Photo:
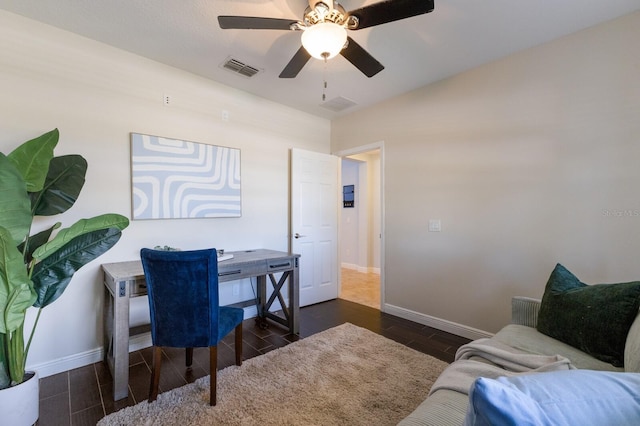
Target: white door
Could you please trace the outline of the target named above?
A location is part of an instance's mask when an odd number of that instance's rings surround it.
[[[338,157],[330,155],[296,149],[291,150],[291,248],[293,252],[301,255],[299,271],[300,295],[300,307],[336,298],[338,297],[338,201]]]

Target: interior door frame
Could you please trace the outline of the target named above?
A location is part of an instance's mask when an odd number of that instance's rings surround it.
[[[385,245],[385,181],[384,172],[385,168],[384,145],[384,141],[379,141],[373,143],[331,153],[341,158],[341,160],[352,155],[361,154],[379,149],[380,169],[380,192],[379,196],[380,202],[380,260],[380,308],[381,312],[385,312]],[[338,275],[338,291],[341,291],[342,280],[342,276],[340,272]],[[342,176],[340,173],[339,180],[339,186],[341,189],[342,181]],[[338,231],[340,231],[341,221],[338,221]],[[338,253],[338,259],[342,259],[342,253]],[[338,241],[338,250],[341,251],[341,245]],[[340,232],[338,232],[338,238],[341,239]]]

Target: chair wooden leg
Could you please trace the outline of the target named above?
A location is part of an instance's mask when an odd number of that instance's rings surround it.
[[[235,351],[236,365],[238,366],[242,365],[242,355],[243,349],[242,351],[243,346],[242,341],[242,323],[240,323],[235,329]]]
[[[194,349],[192,347],[190,348],[186,348],[185,355],[185,363],[186,367],[191,367],[193,362],[193,353]]]
[[[210,402],[210,406],[215,406],[217,402],[217,346],[210,346]]]
[[[149,395],[148,402],[150,403],[156,400],[158,394],[159,380],[161,368],[162,348],[154,345],[153,349],[153,353],[152,368],[150,384]]]

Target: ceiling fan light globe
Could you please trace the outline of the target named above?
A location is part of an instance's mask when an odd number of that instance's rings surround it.
[[[347,39],[347,34],[345,28],[337,24],[329,22],[319,23],[307,28],[302,34],[301,39],[302,44],[309,54],[316,59],[329,59],[334,57],[342,50],[346,43]]]

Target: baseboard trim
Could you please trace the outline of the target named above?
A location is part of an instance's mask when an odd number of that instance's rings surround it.
[[[341,268],[352,270],[354,270],[360,273],[372,273],[380,275],[380,268],[374,267],[360,266],[355,264],[347,263],[341,263]]]
[[[32,365],[27,365],[26,369],[38,372],[40,378],[48,377],[49,376],[102,361],[104,357],[104,352],[102,348],[99,348],[64,357],[38,364]]]
[[[30,371],[37,371],[41,379],[42,378],[103,361],[104,357],[104,351],[102,347],[38,364],[31,365],[27,365],[26,369]],[[151,336],[150,332],[146,332],[130,337],[129,344],[129,353],[152,346]],[[257,316],[257,310],[255,306],[244,308],[244,319],[249,319]]]
[[[491,337],[494,335],[488,332],[463,325],[446,320],[431,316],[393,305],[385,303],[384,308],[384,312],[396,316],[447,332],[473,340],[481,338]]]
[[[345,262],[341,263],[341,268],[353,270],[359,271],[359,266],[355,264],[347,263],[343,263]]]

